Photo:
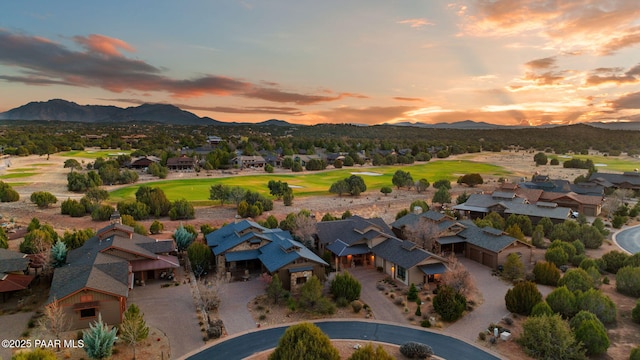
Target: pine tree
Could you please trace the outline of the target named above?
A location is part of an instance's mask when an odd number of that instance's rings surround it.
[[[124,319],[119,327],[120,331],[120,339],[122,340],[133,348],[134,356],[134,360],[136,357],[136,345],[148,337],[149,329],[144,319],[144,314],[140,313],[139,307],[132,303],[124,314]]]
[[[316,360],[337,360],[341,358],[338,351],[331,343],[330,338],[319,329],[316,325],[309,323],[301,323],[289,327],[279,341],[278,345],[273,353],[269,356],[269,360],[301,359]]]
[[[101,314],[98,315],[98,320],[90,325],[88,330],[83,331],[84,350],[86,351],[88,356],[94,359],[102,359],[110,357],[112,353],[114,343],[118,339],[116,336],[118,328],[114,327],[110,330],[106,323],[102,322]]]
[[[64,265],[66,261],[67,252],[67,248],[64,242],[58,240],[51,249],[51,254],[53,265],[56,268],[60,267]]]
[[[176,242],[177,247],[179,251],[183,251],[187,249],[192,242],[193,242],[195,238],[194,234],[191,233],[184,228],[181,223],[178,229],[174,232],[173,236]]]

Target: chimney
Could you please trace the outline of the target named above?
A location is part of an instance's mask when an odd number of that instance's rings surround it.
[[[122,224],[121,220],[121,216],[117,210],[113,212],[113,213],[110,217],[110,223],[113,224]]]

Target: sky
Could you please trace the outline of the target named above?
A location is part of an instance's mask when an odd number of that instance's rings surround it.
[[[299,124],[336,123],[374,124],[406,122],[438,123],[470,120],[507,125],[569,124],[596,121],[640,121],[640,0],[470,0],[466,1],[412,0],[203,0],[75,1],[4,1],[0,7],[0,113],[30,102],[59,98],[85,105],[137,106],[144,103],[165,103],[221,121],[258,122],[273,118]]]

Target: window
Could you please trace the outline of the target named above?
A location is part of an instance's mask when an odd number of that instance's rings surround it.
[[[406,280],[406,269],[402,267],[398,266],[397,271],[397,278],[404,281]]]
[[[296,280],[296,284],[299,285],[306,283],[306,277],[300,276],[302,277],[297,277]]]
[[[96,316],[96,308],[86,308],[88,309],[84,309],[80,310],[80,318],[83,319],[88,318],[92,318]]]

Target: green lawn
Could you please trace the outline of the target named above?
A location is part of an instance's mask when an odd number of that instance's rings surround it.
[[[8,167],[7,172],[28,172],[36,170],[38,170],[38,168],[36,167],[27,167],[25,168],[9,168]]]
[[[468,173],[479,173],[486,176],[503,176],[511,174],[502,167],[478,162],[453,160],[445,160],[404,166],[390,166],[363,168],[356,167],[305,174],[262,174],[247,176],[238,176],[223,178],[208,178],[202,175],[198,178],[192,179],[159,181],[150,183],[146,185],[161,188],[170,200],[174,200],[184,198],[190,201],[207,201],[210,187],[215,184],[222,184],[232,186],[238,186],[267,195],[268,191],[267,184],[269,180],[278,180],[286,182],[293,187],[295,196],[328,195],[328,190],[333,183],[349,176],[353,173],[360,173],[367,186],[367,192],[378,192],[381,187],[387,185],[392,185],[392,177],[396,170],[400,169],[410,172],[415,181],[425,177],[430,183],[442,179],[448,179],[454,182],[461,175]],[[135,198],[135,193],[140,185],[133,185],[113,191],[110,195],[111,200],[117,201]],[[365,174],[369,172],[376,173],[371,175]]]
[[[568,156],[553,154],[547,154],[549,160],[556,158],[559,160],[561,167],[563,162],[572,158],[576,158],[582,160],[591,159],[596,165],[596,169],[603,172],[614,171],[623,172],[628,171],[632,171],[637,168],[640,168],[640,160],[624,156],[617,157],[586,155],[566,155]],[[599,165],[607,165],[605,166],[597,166]]]
[[[39,173],[29,172],[22,172],[18,173],[14,173],[2,175],[0,175],[0,179],[10,179],[28,177],[40,174]]]
[[[66,152],[61,153],[58,155],[65,157],[95,159],[99,157],[106,158],[125,154],[129,154],[132,152],[129,150],[119,150],[110,149],[106,150],[74,150]]]

